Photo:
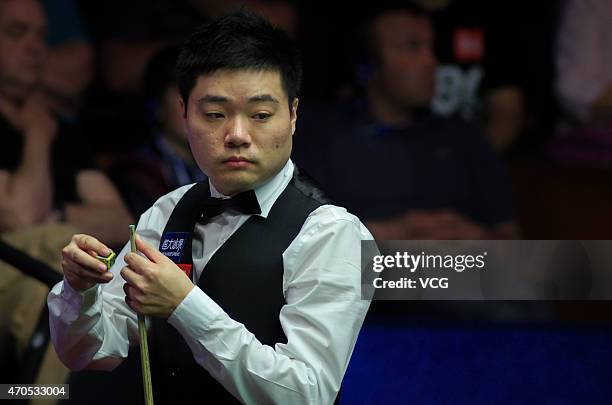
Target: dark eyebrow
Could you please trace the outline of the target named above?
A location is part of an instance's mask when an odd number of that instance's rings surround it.
[[[206,95],[199,99],[198,103],[227,103],[230,101],[227,97],[216,95]],[[269,94],[260,94],[262,95],[257,95],[249,98],[248,101],[249,103],[260,102],[266,102],[279,103],[279,101],[275,98]]]
[[[262,95],[257,95],[249,98],[249,102],[265,102],[280,103],[277,99],[272,96],[268,94],[260,94]]]
[[[215,95],[206,95],[204,96],[198,100],[198,103],[226,103],[230,101],[227,97]]]

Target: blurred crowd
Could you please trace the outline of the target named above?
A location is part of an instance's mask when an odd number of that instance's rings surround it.
[[[368,221],[374,233],[384,238],[512,238],[520,236],[508,167],[515,161],[558,162],[606,166],[609,162],[610,83],[604,23],[609,9],[605,1],[564,1],[525,5],[481,1],[421,0],[388,1],[366,6],[273,0],[225,1],[196,0],[112,2],[59,1],[3,1],[0,59],[0,127],[5,141],[0,156],[0,184],[5,192],[0,208],[0,229],[5,232],[41,224],[62,223],[118,244],[123,240],[125,224],[132,222],[157,198],[175,187],[206,178],[191,159],[172,75],[178,45],[195,26],[244,4],[291,34],[301,47],[305,69],[293,158],[340,203]]]
[[[303,56],[304,75],[292,158],[340,204],[363,219],[376,237],[386,239],[423,239],[600,238],[609,235],[606,217],[610,206],[610,169],[612,157],[612,3],[605,0],[576,0],[533,2],[469,0],[417,0],[365,2],[340,2],[272,0],[143,0],[94,2],[82,0],[0,0],[0,232],[4,240],[59,270],[59,250],[74,233],[87,232],[116,247],[125,242],[128,226],[159,197],[179,186],[207,179],[191,158],[172,70],[181,41],[198,25],[242,5],[262,14],[297,40]],[[0,267],[0,308],[15,301],[8,291],[36,290],[23,311],[42,306],[47,290],[34,282],[17,290],[11,287],[24,282],[18,270]],[[25,348],[34,325],[27,315],[1,314],[0,323],[14,329],[18,347]]]

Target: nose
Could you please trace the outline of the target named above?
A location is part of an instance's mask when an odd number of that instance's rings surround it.
[[[431,47],[426,47],[428,48],[424,51],[425,53],[424,57],[427,67],[433,69],[437,66],[438,62],[437,57],[433,48]]]
[[[31,55],[36,58],[39,58],[43,56],[47,50],[46,45],[42,36],[34,32],[29,35],[28,41],[28,49]]]
[[[228,124],[225,136],[225,144],[227,147],[234,148],[245,147],[249,146],[251,142],[251,138],[249,134],[248,125],[247,121],[241,117],[235,117],[228,122]]]

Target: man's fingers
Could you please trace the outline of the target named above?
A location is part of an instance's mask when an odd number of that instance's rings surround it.
[[[138,254],[130,252],[124,256],[124,260],[131,270],[138,274],[142,275],[146,274],[146,269],[153,263],[149,259]]]
[[[123,267],[120,273],[121,277],[129,284],[137,288],[142,290],[142,286],[144,285],[144,281],[142,276],[134,271],[130,267],[126,266],[127,267]]]
[[[144,311],[143,309],[146,304],[143,301],[145,300],[146,296],[136,288],[126,283],[123,288],[125,295],[125,301],[128,306],[135,312],[139,313],[143,313]]]
[[[125,300],[126,304],[135,312],[137,313],[141,313],[139,305],[136,302],[129,298],[130,297],[126,295]]]
[[[107,256],[111,253],[111,249],[93,237],[88,235],[84,235],[75,235],[72,240],[76,243],[79,248],[85,251],[93,251],[102,256]]]
[[[106,283],[112,280],[113,276],[112,272],[99,273],[86,268],[80,266],[76,263],[64,260],[62,263],[62,267],[64,271],[64,274],[72,275],[84,281],[89,282],[102,283]]]
[[[130,297],[130,286],[128,282],[124,283],[123,288],[124,294],[127,296],[125,297]]]
[[[93,279],[101,281],[109,281],[113,278],[113,274],[111,272],[107,272],[101,273],[79,265],[73,262],[63,260],[62,263],[63,268],[65,273],[69,273],[78,277]]]
[[[99,273],[103,273],[107,271],[106,265],[102,263],[84,251],[72,244],[70,244],[62,250],[62,256],[64,260],[68,263],[72,262],[82,267],[90,269]]]
[[[133,286],[126,282],[123,287],[124,292],[125,294],[130,300],[135,301],[141,304],[145,304],[146,300],[147,300],[147,296],[137,288]]]
[[[152,262],[157,263],[168,258],[151,245],[143,240],[139,235],[136,235],[136,244],[137,250],[141,252]]]

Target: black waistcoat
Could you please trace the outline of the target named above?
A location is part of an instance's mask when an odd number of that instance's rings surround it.
[[[267,218],[253,215],[219,248],[206,265],[197,284],[211,298],[233,319],[245,325],[261,343],[274,347],[275,343],[286,343],[287,339],[280,325],[279,312],[285,301],[283,291],[283,263],[282,254],[296,237],[309,214],[318,207],[329,202],[321,191],[306,178],[299,174],[296,166],[293,178],[274,204]],[[191,351],[180,334],[162,318],[152,318],[150,333],[151,363],[156,404],[184,404],[208,402],[218,404],[240,403],[203,368],[196,363]],[[177,204],[168,220],[160,241],[160,250],[183,268],[192,265],[192,235],[197,221],[202,211],[200,203],[210,192],[207,180],[190,188]],[[183,248],[181,252],[174,248],[178,242]]]

